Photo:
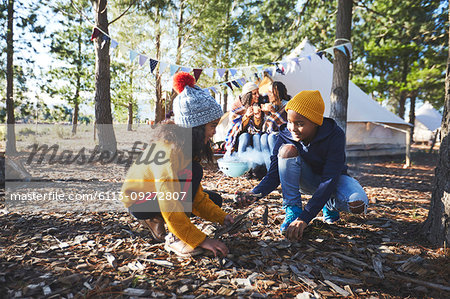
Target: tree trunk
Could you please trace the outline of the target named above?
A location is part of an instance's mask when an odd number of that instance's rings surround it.
[[[331,91],[331,106],[330,117],[336,120],[337,124],[346,132],[348,96],[349,74],[349,65],[350,57],[336,49],[334,51],[335,57],[333,65],[333,79]],[[351,35],[352,13],[352,0],[338,0],[338,8],[336,24],[336,40],[334,45],[337,46],[350,41]]]
[[[74,99],[74,112],[72,122],[73,125],[72,130],[72,134],[76,134],[78,121],[80,97],[81,83],[82,60],[81,55],[82,57],[82,39],[81,32],[82,31],[78,32],[78,51],[77,53],[78,57],[76,65],[77,66],[76,79],[76,89]],[[83,21],[81,13],[79,17],[79,21],[80,29]]]
[[[450,48],[449,50],[447,62],[447,67],[445,83],[445,96],[444,111],[441,126],[441,143],[438,162],[436,167],[431,202],[428,217],[424,224],[424,232],[429,240],[434,244],[438,246],[448,246],[450,242],[450,231],[449,229],[450,215],[450,137],[449,133],[450,129]],[[450,10],[449,12],[449,22],[450,20]],[[449,42],[450,40],[450,32],[449,34]]]
[[[132,102],[129,102],[128,105],[128,124],[127,131],[132,131],[133,117],[133,106]]]
[[[186,5],[185,1],[181,0],[180,3],[180,11],[178,24],[177,43],[177,48],[175,64],[179,65],[181,61],[182,47],[182,32],[184,24],[183,25],[184,19],[184,12]],[[177,95],[176,91],[173,88],[170,95],[170,102],[169,100],[166,106],[167,110],[167,112],[166,113],[173,110],[173,101]]]
[[[405,119],[405,106],[407,95],[407,91],[401,91],[400,94],[399,102],[398,115],[403,119]],[[402,77],[401,79],[403,84],[407,85],[407,77],[409,70],[409,61],[407,57],[405,57],[403,61],[402,73]]]
[[[100,37],[95,40],[96,65],[95,74],[96,78],[95,87],[95,113],[99,143],[100,149],[113,152],[117,151],[117,146],[116,139],[112,123],[110,86],[110,65],[109,42],[105,42],[102,49],[102,38]],[[92,2],[93,4],[93,11],[95,18],[96,26],[106,33],[108,33],[108,23],[106,6],[107,2],[106,0],[96,0]]]
[[[223,104],[222,108],[224,112],[224,114],[227,110],[228,100],[228,90],[226,86],[225,87],[223,99]],[[228,80],[228,77],[229,71],[227,70],[225,74],[225,82],[229,81]]]
[[[76,134],[77,132],[77,128],[79,112],[79,104],[77,100],[74,104],[74,110],[72,122],[73,123],[72,130],[72,134]]]
[[[130,76],[130,94],[129,96],[130,98],[127,106],[128,110],[128,124],[127,131],[132,131],[133,117],[133,81],[134,73],[133,69],[131,69]]]
[[[9,0],[8,5],[7,39],[7,91],[6,98],[7,120],[7,133],[6,152],[11,155],[17,153],[16,145],[15,128],[14,101],[13,96],[13,81],[14,77],[13,62],[13,53],[14,55],[13,41],[14,2],[15,1]]]
[[[414,127],[415,121],[415,110],[416,96],[415,94],[411,96],[410,97],[410,108],[409,117],[409,121],[412,125],[410,128],[411,133],[410,136],[410,141],[411,145],[413,142],[413,138],[415,126]]]
[[[165,119],[165,110],[163,106],[162,92],[161,77],[158,72],[154,71],[157,73],[155,74],[156,80],[155,88],[156,96],[155,119],[155,123],[159,123]],[[158,62],[160,60],[161,52],[161,35],[160,20],[161,22],[159,7],[157,12],[156,29],[156,53]]]

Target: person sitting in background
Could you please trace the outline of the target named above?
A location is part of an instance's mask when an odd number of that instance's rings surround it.
[[[265,121],[263,127],[263,132],[268,134],[264,134],[261,139],[261,143],[263,144],[262,148],[268,148],[271,154],[275,145],[276,139],[279,132],[279,127],[287,122],[287,112],[285,111],[285,107],[288,102],[291,98],[291,96],[287,94],[287,90],[285,85],[281,82],[275,81],[270,86],[268,91],[269,103],[263,105],[263,110],[266,114]]]
[[[260,135],[257,133],[261,132],[263,121],[263,115],[259,103],[260,97],[258,87],[255,83],[249,82],[243,86],[242,93],[233,104],[230,116],[231,120],[230,124],[231,126],[227,133],[225,140],[225,147],[228,155],[235,151],[241,154],[249,149],[253,144],[260,148]]]

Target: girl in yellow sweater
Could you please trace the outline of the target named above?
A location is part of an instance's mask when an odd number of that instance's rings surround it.
[[[209,238],[190,221],[190,213],[210,221],[226,225],[232,224],[235,220],[220,208],[223,200],[219,194],[203,190],[200,182],[203,176],[203,169],[199,162],[203,159],[212,161],[212,154],[210,142],[220,118],[223,114],[221,107],[209,94],[195,85],[195,80],[189,73],[179,72],[174,77],[174,88],[179,94],[173,101],[174,123],[161,125],[155,129],[152,135],[152,144],[145,149],[143,153],[130,168],[122,188],[123,196],[123,202],[133,216],[137,218],[149,228],[155,240],[163,241],[165,237],[165,249],[181,256],[191,256],[201,253],[204,249],[212,251],[216,255],[219,251],[224,255],[228,254],[228,249],[221,241]],[[165,236],[165,223],[171,233]]]

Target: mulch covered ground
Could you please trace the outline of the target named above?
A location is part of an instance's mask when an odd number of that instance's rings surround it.
[[[283,219],[283,212],[280,208],[281,196],[278,190],[254,205],[237,233],[224,234],[222,238],[231,251],[227,257],[203,256],[183,259],[167,254],[161,244],[153,243],[146,230],[125,212],[30,212],[10,211],[3,204],[0,219],[0,297],[16,298],[72,298],[173,297],[190,298],[251,297],[255,298],[292,297],[306,298],[311,297],[425,297],[450,298],[450,277],[449,254],[428,244],[420,233],[421,224],[426,218],[430,199],[436,156],[415,152],[412,167],[405,169],[401,159],[354,160],[349,163],[351,172],[363,185],[371,201],[367,216],[344,215],[338,224],[328,226],[316,218],[307,229],[301,242],[292,244],[279,233],[279,226]],[[214,167],[205,171],[205,189],[219,191],[224,198],[224,209],[237,215],[243,212],[232,208],[233,193],[238,189],[248,190],[257,184],[256,180],[223,177]],[[198,225],[213,235],[215,227],[197,220]],[[268,210],[267,225],[263,216],[266,206]]]

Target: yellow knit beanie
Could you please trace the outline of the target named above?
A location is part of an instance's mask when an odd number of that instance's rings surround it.
[[[321,126],[323,122],[323,115],[325,108],[324,102],[319,91],[317,90],[306,90],[302,91],[293,97],[286,105],[285,110],[292,110],[298,113],[307,118],[311,121]]]

